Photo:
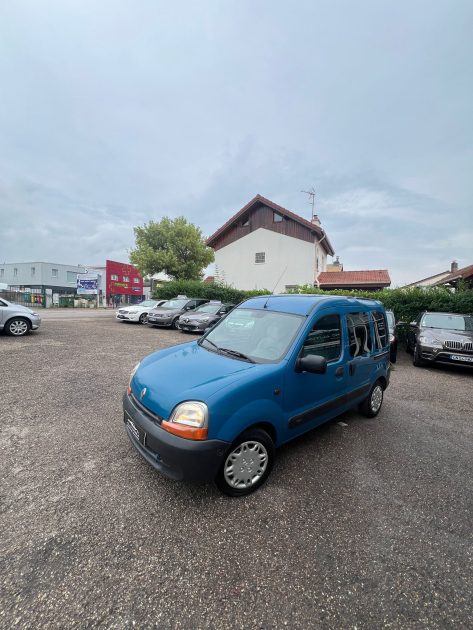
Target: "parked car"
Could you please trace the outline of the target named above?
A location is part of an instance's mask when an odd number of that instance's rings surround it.
[[[397,357],[397,348],[398,344],[397,331],[395,316],[393,311],[387,310],[386,313],[387,320],[389,333],[390,347],[390,359],[391,363],[396,363]]]
[[[148,313],[154,308],[158,307],[163,304],[166,300],[146,300],[141,303],[124,307],[119,309],[116,314],[116,319],[120,321],[127,321],[138,322],[141,324],[146,324]]]
[[[177,326],[180,330],[188,332],[203,333],[206,329],[211,327],[217,323],[222,317],[232,310],[236,306],[233,304],[223,304],[219,302],[210,301],[209,303],[200,306],[190,313],[186,313],[180,316],[177,323]]]
[[[274,462],[276,448],[356,405],[365,416],[374,417],[379,413],[390,375],[389,342],[384,308],[378,301],[328,296],[291,295],[254,297],[242,303],[199,339],[150,354],[133,369],[123,401],[125,427],[132,444],[151,465],[168,477],[179,480],[214,481],[223,493],[233,496],[245,495],[255,490],[267,479]]]
[[[473,316],[469,315],[438,312],[421,312],[415,320],[410,323],[407,335],[407,351],[413,353],[413,365],[420,366],[436,363],[446,363],[473,366]]]
[[[14,336],[22,336],[28,333],[29,331],[38,329],[41,323],[41,318],[38,313],[26,307],[12,303],[3,298],[0,298],[0,330],[3,329],[6,334]]]
[[[176,328],[177,322],[181,315],[195,309],[199,306],[208,302],[208,299],[189,298],[180,296],[165,302],[160,306],[151,310],[148,315],[147,321],[149,325],[156,326]]]

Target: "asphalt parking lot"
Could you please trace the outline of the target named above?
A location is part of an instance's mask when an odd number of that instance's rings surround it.
[[[0,627],[7,628],[472,628],[472,523],[473,454],[472,373],[451,368],[415,369],[402,351],[379,417],[368,420],[351,411],[280,450],[271,478],[263,488],[245,499],[228,499],[209,486],[195,486],[169,481],[154,471],[129,444],[122,421],[121,398],[132,368],[145,353],[193,338],[182,333],[117,322],[111,312],[102,314],[46,313],[40,331],[18,340],[0,334],[1,388],[1,582]]]

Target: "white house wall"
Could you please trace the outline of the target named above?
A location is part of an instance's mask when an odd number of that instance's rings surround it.
[[[218,279],[235,288],[248,290],[255,289],[266,289],[284,293],[288,285],[313,284],[315,267],[315,244],[265,229],[260,228],[224,247],[215,251],[215,258],[216,274]],[[265,263],[255,263],[255,253],[265,252]],[[322,267],[326,263],[322,260]]]

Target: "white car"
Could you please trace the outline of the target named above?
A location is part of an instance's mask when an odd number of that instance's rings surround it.
[[[116,319],[122,321],[127,321],[138,322],[142,324],[146,324],[148,313],[150,310],[159,306],[165,302],[165,300],[147,300],[135,305],[130,305],[119,309],[116,314]]]

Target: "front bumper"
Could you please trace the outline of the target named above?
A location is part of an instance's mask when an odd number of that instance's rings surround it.
[[[139,321],[140,313],[133,314],[127,313],[128,314],[117,313],[116,315],[116,319],[120,321]]]
[[[168,318],[159,318],[151,316],[148,315],[147,323],[156,326],[170,327],[172,324],[173,319],[172,317]]]
[[[32,330],[36,330],[40,327],[41,323],[41,319],[38,315],[37,317],[32,317],[31,320],[31,328]]]
[[[456,351],[443,348],[439,348],[426,345],[419,344],[419,353],[422,360],[434,363],[447,363],[453,365],[465,365],[473,367],[473,354],[468,354],[461,351]]]
[[[148,414],[134,402],[133,398],[125,393],[123,400],[124,420],[129,439],[138,452],[157,470],[169,478],[177,480],[186,480],[198,482],[209,482],[214,480],[230,444],[220,440],[193,441],[176,436],[161,428],[157,419]],[[128,424],[129,418],[132,422],[136,431]]]
[[[188,332],[203,333],[209,325],[209,323],[203,322],[195,322],[197,323],[189,322],[189,323],[178,321],[178,329]]]

